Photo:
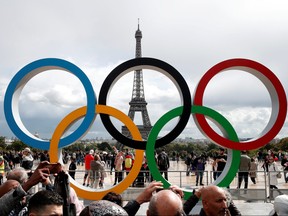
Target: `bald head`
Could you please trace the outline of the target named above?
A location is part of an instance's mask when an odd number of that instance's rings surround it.
[[[0,187],[0,197],[1,197],[8,192],[13,189],[19,186],[20,183],[16,180],[7,180],[7,181],[3,183]]]
[[[175,194],[173,191],[169,190],[162,190],[156,194],[151,198],[147,212],[147,215],[173,215],[177,216],[183,214],[183,206],[182,201],[179,195]]]
[[[201,196],[202,200],[203,208],[207,216],[225,215],[227,208],[228,208],[227,203],[227,199],[225,191],[221,188],[217,186],[213,185],[211,185],[206,187],[201,190]]]

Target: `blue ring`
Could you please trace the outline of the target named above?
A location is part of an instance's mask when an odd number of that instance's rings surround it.
[[[94,121],[95,117],[95,106],[97,102],[95,95],[94,90],[91,83],[88,78],[82,70],[75,65],[67,61],[61,59],[53,58],[48,58],[44,59],[37,60],[27,65],[20,70],[13,78],[9,84],[6,91],[4,99],[4,111],[6,120],[10,128],[16,137],[17,137],[21,140],[26,144],[32,147],[37,148],[44,150],[48,150],[50,146],[50,142],[46,140],[37,139],[27,130],[20,119],[18,109],[18,100],[21,92],[24,86],[31,78],[44,71],[48,70],[57,69],[64,70],[76,76],[82,83],[86,93],[87,101],[87,113],[79,127],[75,131],[69,135],[61,139],[59,143],[59,147],[62,148],[76,141],[83,136],[84,136]],[[19,119],[15,120],[15,114],[16,114]],[[19,123],[21,124],[22,128],[19,127]],[[22,130],[23,128],[26,132]]]

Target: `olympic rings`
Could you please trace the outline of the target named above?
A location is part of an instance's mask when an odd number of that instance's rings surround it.
[[[230,148],[240,150],[249,150],[256,149],[270,142],[278,133],[281,129],[285,121],[286,116],[287,112],[287,101],[285,92],[283,87],[281,83],[275,75],[269,69],[262,65],[254,61],[249,60],[245,59],[231,59],[222,62],[216,65],[209,70],[200,80],[195,92],[193,104],[201,106],[203,105],[203,97],[204,91],[208,83],[212,78],[215,75],[225,70],[236,69],[240,69],[250,73],[255,76],[261,81],[263,82],[269,93],[272,101],[272,112],[271,117],[266,127],[259,136],[251,140],[246,141],[242,142],[236,142],[222,137],[215,132],[213,130],[209,125],[203,115],[195,115],[194,119],[200,131],[212,140],[217,144]]]
[[[156,122],[149,135],[147,142],[146,156],[148,160],[148,166],[154,179],[163,183],[163,188],[168,188],[171,184],[161,175],[156,163],[154,153],[155,145],[155,141],[160,131],[165,125],[169,121],[177,116],[181,115],[183,107],[179,107],[169,111],[165,114]],[[220,176],[216,180],[213,184],[217,185],[221,187],[226,187],[230,185],[234,178],[237,173],[239,167],[240,161],[240,151],[236,150],[228,149],[227,161],[224,169]],[[239,141],[238,137],[235,131],[229,122],[221,115],[215,111],[209,108],[201,106],[192,106],[191,113],[195,114],[204,115],[215,120],[220,126],[221,130],[226,132],[225,135],[228,139],[236,142]],[[183,190],[185,199],[188,199],[191,194],[191,191]]]
[[[63,147],[70,144],[74,142],[80,138],[85,135],[86,131],[89,129],[95,118],[94,107],[96,103],[96,100],[93,88],[88,78],[83,71],[73,64],[67,61],[59,59],[52,58],[48,58],[35,61],[27,65],[18,72],[13,78],[9,84],[5,95],[4,102],[4,110],[6,119],[8,124],[10,128],[13,132],[19,139],[33,147],[45,150],[49,149],[50,142],[46,140],[42,140],[36,137],[29,132],[23,124],[19,115],[19,111],[18,102],[21,92],[27,82],[32,78],[42,72],[46,70],[58,69],[66,71],[78,77],[82,84],[85,89],[87,98],[87,112],[85,118],[81,124],[74,132],[60,140],[59,147]]]
[[[107,77],[104,81],[100,90],[99,97],[99,104],[106,105],[106,100],[110,89],[114,84],[120,78],[127,73],[134,70],[147,69],[152,69],[162,73],[168,77],[176,86],[180,93],[183,103],[183,112],[180,116],[179,121],[173,130],[161,138],[156,141],[156,148],[163,146],[172,141],[182,132],[186,125],[188,121],[190,116],[191,102],[191,97],[189,89],[187,84],[181,74],[173,67],[165,62],[152,58],[136,58],[125,62],[116,67]],[[146,148],[146,141],[141,141],[131,140],[122,134],[115,128],[110,119],[108,115],[100,114],[101,119],[105,127],[110,134],[118,141],[128,146],[133,148],[144,149]]]
[[[95,191],[95,189],[91,189],[83,186],[70,177],[69,179],[72,187],[74,188],[78,196],[89,200],[102,199],[108,192],[112,191],[120,194],[127,188],[131,185],[138,175],[141,168],[144,155],[144,150],[135,149],[135,160],[132,168],[128,175],[117,185],[107,190]],[[50,147],[49,153],[51,162],[58,162],[61,152],[58,147],[58,143],[61,137],[65,131],[67,127],[70,127],[73,123],[86,114],[86,107],[82,107],[67,115],[59,124],[56,129],[52,137]],[[95,113],[102,113],[110,115],[116,118],[126,125],[129,131],[131,132],[133,139],[138,140],[142,140],[141,135],[137,127],[131,119],[126,115],[120,111],[114,108],[107,106],[99,105],[95,105]],[[58,152],[58,156],[54,153]],[[60,163],[64,163],[61,160]]]
[[[86,76],[78,67],[71,63],[64,60],[51,58],[39,60],[31,63],[22,68],[13,78],[9,84],[4,99],[4,112],[8,125],[15,135],[25,143],[33,147],[45,150],[49,149],[51,162],[61,161],[61,153],[60,149],[75,142],[85,134],[93,123],[97,113],[99,113],[102,121],[108,132],[119,142],[136,149],[136,154],[134,164],[132,169],[128,176],[120,183],[116,186],[104,191],[97,191],[85,188],[70,177],[72,187],[74,188],[78,196],[88,199],[100,199],[108,192],[113,190],[118,193],[123,192],[136,179],[141,167],[145,148],[149,167],[154,178],[163,182],[165,188],[171,184],[161,176],[154,160],[154,149],[166,145],[175,139],[182,131],[185,127],[192,113],[194,119],[200,131],[213,142],[224,147],[228,148],[228,159],[225,167],[222,173],[214,183],[220,186],[228,186],[236,175],[240,160],[240,150],[249,150],[261,147],[272,140],[280,130],[284,123],[287,112],[287,101],[285,92],[281,83],[275,75],[266,67],[256,62],[245,59],[231,59],[219,63],[206,72],[199,82],[194,95],[193,104],[188,86],[181,74],[172,66],[160,60],[151,58],[138,58],[129,60],[116,67],[107,77],[103,83],[100,92],[98,106],[93,88],[89,80]],[[270,95],[272,103],[272,115],[267,125],[260,135],[252,140],[244,142],[240,142],[234,129],[230,123],[221,115],[217,112],[209,108],[203,106],[203,100],[204,90],[213,76],[225,70],[231,69],[239,69],[250,73],[262,81]],[[21,92],[25,85],[31,78],[44,71],[53,69],[59,69],[69,72],[78,77],[85,89],[87,100],[87,105],[76,110],[67,115],[58,125],[55,130],[52,137],[51,142],[39,139],[35,137],[26,129],[21,120],[19,114],[18,100]],[[159,119],[153,127],[148,137],[147,144],[142,140],[141,135],[137,127],[129,117],[113,107],[106,106],[106,101],[109,91],[117,80],[131,70],[152,69],[160,72],[167,76],[176,86],[180,94],[183,105],[168,112]],[[109,116],[112,116],[120,120],[129,130],[132,136],[132,140],[124,136],[113,126]],[[175,128],[162,138],[157,139],[159,132],[169,120],[179,116],[179,120]],[[84,117],[80,126],[72,133],[68,137],[61,138],[64,132],[77,120]],[[210,118],[220,129],[223,134],[223,137],[214,132],[207,122],[205,117]],[[184,191],[186,199],[191,193],[188,191]]]

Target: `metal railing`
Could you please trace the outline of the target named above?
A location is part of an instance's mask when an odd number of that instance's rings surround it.
[[[247,189],[243,188],[244,180],[242,183],[242,187],[238,189],[238,172],[237,174],[231,183],[229,188],[226,189],[231,193],[233,200],[259,201],[270,202],[278,195],[283,193],[288,195],[288,184],[285,183],[284,175],[287,174],[283,171],[279,171],[282,175],[282,177],[278,179],[278,184],[276,185],[278,189],[274,188],[270,188],[271,175],[279,172],[274,172],[256,171],[257,175],[257,181],[256,185],[251,184],[250,176],[248,181],[250,182]],[[187,177],[187,171],[168,171],[168,180],[172,185],[176,185],[187,190],[192,190],[201,187],[199,179],[198,183],[196,187],[197,171],[191,171]],[[136,183],[135,187],[128,187],[126,193],[131,194],[137,195],[143,187],[147,186],[153,179],[151,172],[147,171],[140,171],[143,183],[142,187],[138,187]],[[106,170],[107,176],[104,181],[104,190],[111,187],[114,183],[115,171]],[[213,183],[213,171],[203,171],[202,183],[204,186]],[[75,179],[80,185],[82,185],[85,172],[84,170],[76,170]],[[31,190],[36,191],[44,189],[41,183],[40,183]],[[126,177],[127,173],[123,170],[123,179]],[[53,183],[53,176],[52,181]]]

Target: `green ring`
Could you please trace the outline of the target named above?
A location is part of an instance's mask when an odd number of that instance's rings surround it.
[[[160,118],[155,124],[151,130],[147,142],[146,151],[146,155],[149,169],[154,179],[163,183],[163,188],[168,188],[172,185],[161,175],[156,163],[154,155],[155,142],[162,128],[172,119],[181,115],[183,110],[182,106],[169,111]],[[237,174],[240,162],[240,155],[241,155],[239,150],[228,149],[227,162],[225,167],[222,173],[212,184],[222,187],[228,187],[233,180],[236,175]],[[211,118],[217,122],[217,126],[220,127],[221,131],[225,131],[224,136],[232,141],[239,142],[238,137],[234,129],[227,119],[217,112],[209,108],[202,106],[197,106],[193,105],[191,109],[191,114],[202,114],[209,118]],[[192,192],[184,189],[184,199],[188,199],[192,194]]]

